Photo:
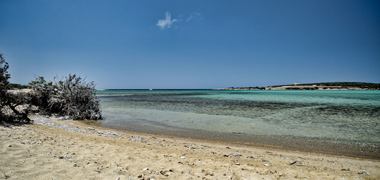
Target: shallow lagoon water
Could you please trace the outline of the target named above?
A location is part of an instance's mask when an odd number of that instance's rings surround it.
[[[256,144],[311,151],[318,151],[376,158],[380,158],[380,91],[275,91],[253,90],[248,91],[202,90],[107,90],[97,92],[105,120],[98,125],[119,129],[160,134],[166,134],[184,137],[208,139],[238,142],[248,144]]]

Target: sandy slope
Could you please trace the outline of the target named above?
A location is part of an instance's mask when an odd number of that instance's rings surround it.
[[[126,179],[380,179],[380,161],[328,155],[260,148],[256,147],[246,147],[228,144],[142,134],[89,127],[76,121],[49,120],[55,127],[48,126],[43,124],[25,125],[11,128],[0,126],[0,136],[1,140],[0,153],[0,179]]]

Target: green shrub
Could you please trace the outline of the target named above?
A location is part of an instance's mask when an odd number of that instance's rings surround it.
[[[2,53],[0,55],[0,121],[13,122],[31,122],[27,115],[31,112],[47,115],[65,116],[75,120],[80,119],[88,119],[95,120],[102,119],[99,101],[95,94],[95,86],[94,82],[87,83],[84,79],[74,74],[59,80],[55,77],[55,83],[51,82],[48,82],[41,76],[30,82],[29,85],[32,89],[29,93],[29,91],[10,90],[10,87],[15,88],[9,84],[10,75],[8,72],[9,65],[5,60]]]
[[[82,119],[89,119],[93,120],[102,119],[101,114],[100,105],[98,100],[95,94],[95,86],[94,82],[87,83],[84,79],[80,77],[75,74],[71,75],[71,74],[67,77],[65,77],[61,80],[56,79],[55,85],[51,82],[46,83],[43,77],[40,77],[28,84],[32,86],[34,93],[32,100],[32,104],[39,107],[39,113],[41,114],[63,116],[70,116],[73,120]]]
[[[2,53],[0,56],[0,120],[8,122],[19,122],[28,123],[31,121],[28,117],[28,110],[30,106],[29,101],[30,103],[30,97],[28,93],[17,92],[17,91],[13,92],[9,92],[9,83],[10,75],[8,72],[9,64],[5,60]]]

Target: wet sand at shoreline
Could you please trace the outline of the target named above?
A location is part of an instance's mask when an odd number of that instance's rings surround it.
[[[216,142],[226,142],[238,145],[252,146],[257,147],[262,147],[300,151],[322,153],[327,154],[340,155],[380,160],[380,144],[366,142],[354,141],[350,142],[320,138],[301,137],[285,135],[255,135],[236,132],[229,133],[227,132],[220,132],[200,130],[166,126],[160,126],[149,124],[134,124],[125,129],[122,127],[115,126],[109,127],[102,126],[99,121],[82,121],[87,125],[115,129],[132,132],[160,135],[194,139]]]
[[[302,152],[260,147],[245,146],[228,143],[191,139],[114,130],[87,125],[78,121],[64,120],[47,120],[43,123],[36,122],[32,125],[6,127],[0,126],[1,148],[0,173],[0,179],[65,179],[69,178],[76,179],[343,179],[380,179],[380,161],[375,159],[367,159],[324,154]]]

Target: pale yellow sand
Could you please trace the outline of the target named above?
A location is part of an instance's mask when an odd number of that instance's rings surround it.
[[[68,125],[72,127],[80,127],[76,130],[86,130],[88,134],[80,132],[74,132],[40,124],[26,125],[11,128],[0,126],[1,145],[0,150],[0,179],[109,179],[113,180],[136,179],[380,179],[380,161],[302,152],[295,152],[257,147],[246,147],[220,143],[143,134],[119,131],[120,135],[92,134],[97,131],[106,131],[119,132],[114,130],[101,129],[97,127],[89,127],[77,121],[69,121],[51,120],[55,123]]]

